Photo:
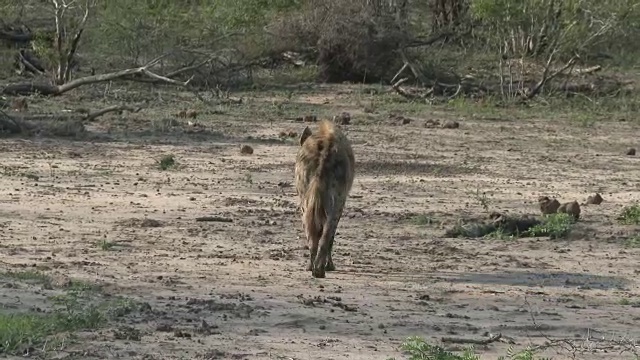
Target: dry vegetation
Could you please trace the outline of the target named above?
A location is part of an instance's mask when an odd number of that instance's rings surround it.
[[[15,358],[101,359],[111,357],[142,359],[437,359],[638,358],[640,307],[640,200],[637,150],[637,46],[628,40],[640,36],[640,5],[633,0],[600,2],[539,0],[325,1],[200,0],[179,3],[164,2],[30,0],[20,3],[0,0],[1,79],[0,144],[0,356]],[[308,261],[293,182],[299,132],[326,117],[339,123],[351,141],[356,159],[356,178],[332,248],[338,269],[317,280],[304,270]]]

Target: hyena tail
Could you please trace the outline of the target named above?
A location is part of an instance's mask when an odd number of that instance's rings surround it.
[[[314,176],[309,184],[307,196],[305,199],[306,204],[305,205],[306,211],[304,215],[304,222],[307,230],[312,237],[317,241],[321,235],[323,230],[323,226],[327,218],[327,211],[324,203],[323,188],[324,188],[322,179]]]
[[[328,219],[334,215],[335,200],[333,194],[329,193],[333,190],[327,188],[330,181],[332,160],[332,154],[336,152],[336,138],[333,127],[329,124],[323,123],[318,132],[320,139],[318,143],[318,166],[310,181],[305,199],[307,210],[304,217],[305,224],[310,233],[319,238],[323,232],[323,228]]]

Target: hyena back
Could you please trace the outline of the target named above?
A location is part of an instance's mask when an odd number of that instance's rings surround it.
[[[335,267],[331,256],[334,238],[348,195],[353,183],[355,162],[351,144],[339,127],[330,121],[323,120],[314,134],[307,125],[300,138],[300,147],[297,153],[295,171],[295,183],[299,198],[302,212],[302,221],[310,252],[310,256],[307,271],[311,271],[314,278],[325,278],[325,271],[334,271]]]

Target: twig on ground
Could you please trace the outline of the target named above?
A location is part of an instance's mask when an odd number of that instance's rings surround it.
[[[502,333],[497,334],[493,335],[488,338],[484,339],[467,338],[449,337],[442,337],[440,342],[446,343],[463,344],[486,345],[498,341],[502,338]]]
[[[216,216],[204,216],[202,217],[197,217],[196,220],[198,222],[222,222],[229,223],[233,222],[233,219],[229,218],[222,217]]]

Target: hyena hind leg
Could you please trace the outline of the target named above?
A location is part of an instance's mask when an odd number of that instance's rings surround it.
[[[319,278],[324,278],[328,262],[330,251],[332,247],[333,241],[337,227],[337,219],[332,219],[326,223],[321,237],[320,236],[317,252],[314,263],[312,273],[314,277]]]
[[[305,224],[303,219],[303,225],[307,241],[307,245],[309,252],[309,259],[306,267],[306,271],[313,271],[314,261],[317,255],[319,242],[319,239],[322,233],[321,231],[315,234],[307,228]]]
[[[329,240],[327,260],[327,265],[326,263],[325,271],[335,271],[336,269],[335,265],[332,258],[332,252],[335,239],[335,234],[337,231],[337,227],[340,220],[342,216],[344,208],[344,203],[338,210],[336,214],[337,214],[336,228],[335,229],[332,234],[330,239]]]
[[[327,259],[327,263],[325,269],[327,272],[335,271],[336,269],[335,265],[332,259],[332,250],[334,241],[334,237],[332,237],[329,247]]]

